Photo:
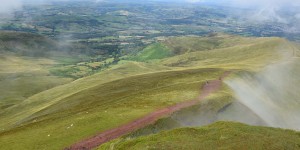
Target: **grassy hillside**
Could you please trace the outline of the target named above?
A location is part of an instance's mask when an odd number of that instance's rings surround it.
[[[147,61],[151,60],[160,59],[172,56],[173,55],[171,50],[166,46],[160,43],[156,43],[148,46],[135,56],[130,57],[129,59],[137,61]]]
[[[297,48],[287,41],[279,38],[239,38],[239,41],[243,41],[240,43],[236,43],[232,46],[223,48],[219,48],[205,51],[199,50],[195,47],[189,48],[195,52],[186,53],[172,57],[167,59],[163,59],[161,63],[167,66],[178,67],[185,67],[196,66],[218,68],[237,69],[247,71],[257,71],[263,67],[267,64],[273,63],[285,57],[292,57],[294,49],[295,51]]]
[[[136,56],[135,60],[143,60],[138,62],[132,60],[122,61],[108,69],[87,77],[76,80],[68,84],[62,85],[34,95],[19,104],[0,112],[0,128],[3,131],[0,133],[1,149],[61,149],[77,141],[105,130],[113,128],[132,121],[153,111],[183,101],[192,99],[198,96],[202,85],[208,80],[216,79],[226,71],[230,70],[235,71],[256,71],[270,63],[280,60],[282,54],[287,54],[288,58],[295,48],[288,41],[277,38],[246,38],[233,36],[234,40],[229,40],[228,36],[224,35],[220,35],[212,38],[218,38],[218,44],[211,43],[208,37],[200,38],[193,37],[197,42],[202,41],[202,45],[211,44],[215,46],[205,46],[199,50],[197,45],[182,43],[185,49],[191,49],[176,54],[176,49],[169,46],[163,42],[150,46]],[[223,98],[217,94],[207,100],[217,100],[209,106],[214,110],[218,110],[224,107],[230,100],[222,102]],[[189,37],[181,37],[181,40],[192,41]],[[179,40],[176,38],[169,38],[168,41]],[[225,87],[221,92],[227,92]],[[214,96],[220,98],[215,99]]]
[[[295,131],[272,128],[251,126],[245,125],[240,123],[230,122],[218,122],[205,127],[197,128],[181,128],[168,131],[161,132],[153,135],[141,137],[134,139],[126,138],[128,139],[119,139],[105,144],[100,147],[99,150],[110,149],[130,149],[134,150],[151,149],[197,149],[209,150],[222,149],[238,150],[243,149],[269,150],[280,149],[300,149],[300,133]]]
[[[31,96],[38,93],[52,88],[56,86],[71,82],[73,80],[69,78],[63,78],[56,76],[50,74],[48,67],[56,65],[60,63],[51,59],[39,57],[31,57],[20,55],[12,51],[1,51],[3,49],[0,49],[0,99],[0,111],[6,108],[19,103]]]
[[[237,45],[248,44],[252,43],[257,39],[253,38],[248,38],[245,40],[246,38],[242,38],[238,36],[223,34],[219,33],[212,36],[203,37],[199,38],[198,36],[178,37],[174,37],[168,38],[162,42],[162,43],[168,47],[173,50],[174,54],[178,55],[179,54],[183,54],[187,52],[204,51],[223,48],[230,47]]]
[[[17,149],[25,147],[29,149],[34,149],[33,144],[36,148],[49,149],[57,149],[65,147],[80,139],[88,137],[93,134],[102,131],[118,126],[145,115],[155,110],[169,106],[182,101],[195,98],[199,92],[199,87],[204,84],[206,79],[216,79],[222,72],[222,70],[210,69],[199,69],[195,70],[174,71],[154,73],[130,77],[98,85],[73,94],[62,99],[55,103],[46,101],[45,104],[37,104],[41,101],[34,102],[26,101],[17,107],[13,107],[1,115],[6,118],[0,118],[6,120],[5,124],[10,123],[16,120],[20,120],[23,126],[1,133],[0,138],[2,142],[0,148],[9,147],[13,149]],[[19,141],[19,144],[11,144],[12,141]],[[24,141],[29,135],[30,139]],[[18,113],[12,113],[18,110]]]
[[[71,82],[73,79],[65,77],[60,77],[53,74],[49,72],[49,68],[58,65],[60,65],[76,61],[78,61],[79,57],[73,57],[67,52],[63,50],[59,43],[48,38],[44,37],[40,35],[20,32],[15,32],[1,31],[0,34],[0,108],[0,112],[7,108],[20,103],[29,97],[33,95],[60,85]],[[61,61],[62,58],[65,61]]]
[[[124,138],[135,138],[152,134],[158,133],[162,131],[169,130],[182,127],[191,126],[189,127],[196,126],[201,126],[211,124],[211,123],[216,121],[217,115],[222,109],[232,103],[234,100],[232,92],[227,86],[223,85],[222,89],[219,91],[211,95],[207,98],[197,105],[180,110],[167,117],[159,119],[158,121],[153,124],[147,126],[143,128],[137,130],[123,137]]]

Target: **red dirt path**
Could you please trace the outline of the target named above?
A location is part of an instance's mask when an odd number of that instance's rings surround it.
[[[179,103],[175,105],[156,111],[141,118],[126,124],[113,129],[108,130],[101,133],[92,137],[78,142],[65,149],[66,150],[89,150],[97,147],[104,143],[122,136],[127,134],[138,129],[142,128],[146,126],[154,123],[159,119],[165,116],[167,116],[171,114],[184,108],[185,108],[199,104],[199,102],[208,96],[208,95],[217,91],[221,88],[222,82],[223,79],[231,73],[229,72],[225,72],[219,79],[207,82],[202,88],[202,90],[201,94],[197,99],[189,101]]]

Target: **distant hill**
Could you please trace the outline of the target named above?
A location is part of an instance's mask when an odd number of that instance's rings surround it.
[[[50,39],[40,35],[28,33],[19,32],[1,31],[0,34],[0,51],[12,52],[22,56],[23,56],[44,57],[50,54],[51,51],[58,51],[59,47],[58,43]]]
[[[35,57],[41,57],[54,59],[59,60],[64,60],[61,58],[72,57],[75,59],[80,59],[92,54],[92,50],[85,46],[77,43],[69,43],[63,40],[54,40],[49,38],[42,35],[23,32],[5,31],[0,31],[0,52],[4,52],[20,56]]]

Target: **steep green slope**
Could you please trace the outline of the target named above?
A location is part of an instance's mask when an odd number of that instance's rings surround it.
[[[9,128],[15,124],[19,121],[29,117],[33,114],[38,112],[68,97],[77,93],[93,87],[99,85],[116,80],[128,77],[135,75],[146,73],[155,72],[155,70],[162,70],[166,67],[159,67],[152,65],[144,65],[139,63],[131,62],[123,62],[125,63],[107,70],[91,76],[87,77],[83,79],[79,79],[71,83],[48,90],[35,95],[30,97],[20,104],[4,111],[0,111],[1,119],[5,120],[7,121],[0,122],[0,126],[5,128]]]
[[[129,122],[160,108],[172,105],[178,102],[195,98],[199,93],[200,87],[208,80],[217,79],[226,70],[238,70],[249,71],[258,70],[270,63],[280,60],[282,54],[291,54],[294,48],[289,42],[282,39],[274,38],[251,38],[233,37],[239,40],[241,44],[228,41],[224,35],[222,46],[217,49],[213,49],[206,51],[194,49],[178,55],[169,56],[162,59],[153,60],[149,59],[148,63],[129,61],[122,61],[113,67],[101,72],[43,92],[30,97],[20,104],[12,107],[4,111],[0,111],[0,129],[4,129],[0,136],[1,143],[0,148],[17,149],[61,149],[79,140],[93,135],[99,132],[116,127]],[[227,103],[217,103],[216,107],[220,108],[224,107]],[[146,54],[151,54],[157,49],[151,49]],[[174,49],[167,47],[173,53]],[[222,41],[221,36],[219,40]],[[245,55],[246,52],[250,54]]]
[[[183,53],[185,54],[175,56],[170,58],[164,59],[159,63],[161,63],[167,66],[178,67],[189,67],[193,66],[202,67],[213,67],[233,69],[238,69],[248,71],[257,71],[263,67],[267,64],[273,63],[284,58],[288,58],[293,56],[293,51],[297,49],[294,45],[283,39],[277,38],[258,38],[252,39],[239,37],[239,41],[244,41],[239,44],[235,43],[235,45],[228,47],[209,50],[204,51],[195,49],[192,50],[195,52]]]
[[[234,101],[233,93],[232,92],[227,86],[223,85],[222,89],[219,91],[209,96],[204,100],[203,100],[198,104],[191,107],[185,108],[174,113],[167,117],[163,118],[160,119],[153,124],[151,124],[143,128],[137,130],[127,135],[122,137],[122,138],[126,139],[129,138],[135,138],[152,134],[158,133],[162,131],[169,130],[182,127],[191,126],[201,126],[210,124],[216,121],[217,116],[220,111],[228,106]]]
[[[199,92],[199,87],[205,83],[205,80],[215,79],[222,74],[223,70],[211,69],[196,69],[192,70],[174,71],[154,73],[130,77],[98,85],[69,96],[54,104],[43,107],[32,107],[24,105],[17,108],[26,109],[36,113],[25,119],[21,127],[0,133],[0,137],[1,143],[0,148],[5,148],[18,149],[26,147],[29,149],[56,149],[63,148],[79,140],[90,136],[94,134],[126,123],[161,108],[172,105],[179,102],[195,98]],[[16,117],[22,116],[29,113],[25,110],[17,113]],[[19,144],[11,144],[12,141],[18,141]],[[22,140],[29,136],[31,139]],[[36,112],[35,108],[42,109]],[[9,117],[5,119],[9,122]],[[8,114],[1,114],[6,116]]]
[[[73,79],[58,77],[50,74],[48,67],[59,63],[50,59],[44,58],[30,57],[18,56],[11,54],[5,53],[0,59],[0,108],[4,109],[5,108],[10,106],[21,102],[27,98],[42,91],[50,89],[56,86],[71,82]]]
[[[0,34],[0,105],[1,111],[6,108],[10,107],[21,102],[27,98],[42,91],[50,89],[56,86],[71,82],[73,80],[69,78],[63,78],[52,75],[49,71],[49,67],[57,65],[62,63],[56,60],[50,59],[55,55],[59,55],[63,58],[71,57],[67,53],[59,52],[58,43],[45,37],[39,35],[19,32],[11,32],[1,31]]]
[[[238,36],[233,35],[221,34],[220,33],[212,36],[203,37],[199,38],[198,36],[178,37],[174,37],[168,38],[161,42],[169,48],[173,50],[173,53],[177,55],[187,53],[185,52],[205,51],[235,46],[238,45],[250,44],[257,40],[257,38],[250,38],[252,37],[246,38],[244,37],[242,38]]]
[[[173,55],[171,50],[167,47],[164,45],[160,43],[156,43],[148,46],[135,56],[133,56],[129,58],[130,60],[141,61],[147,61],[151,60],[160,59],[172,56]]]
[[[272,128],[251,126],[245,125],[240,123],[228,122],[218,122],[211,125],[199,128],[184,128],[176,129],[169,131],[164,131],[153,135],[141,137],[134,139],[120,139],[112,141],[101,146],[98,150],[111,149],[130,149],[134,150],[151,149],[191,149],[189,150],[198,149],[208,150],[223,149],[237,150],[244,149],[266,150],[283,149],[300,149],[300,133],[295,131]]]

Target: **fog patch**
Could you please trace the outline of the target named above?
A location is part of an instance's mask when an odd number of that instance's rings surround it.
[[[23,6],[21,1],[19,0],[0,0],[1,5],[0,6],[0,17],[3,18],[7,18],[12,17],[14,12],[17,10],[18,10],[22,9],[22,5]]]
[[[235,93],[235,95],[238,100],[238,102],[244,105],[265,122],[267,126],[276,127],[286,128],[291,129],[300,130],[300,89],[298,86],[300,82],[299,75],[300,77],[300,71],[298,70],[300,66],[297,60],[291,60],[268,66],[264,71],[256,75],[248,74],[244,74],[239,78],[226,81],[226,83]],[[249,118],[250,122],[252,120]]]
[[[203,126],[208,125],[216,121],[217,118],[216,113],[217,111],[213,108],[213,104],[211,103],[207,100],[205,100],[199,105],[188,108],[186,108],[175,113],[171,115],[171,118],[177,122],[182,126],[180,127],[186,127]]]
[[[255,73],[244,72],[239,74],[236,78],[225,80],[225,84],[232,90],[234,94],[231,102],[224,106],[217,108],[218,104],[223,99],[213,100],[203,100],[200,105],[184,109],[174,113],[169,117],[180,124],[180,127],[191,127],[208,125],[217,121],[233,121],[240,122],[251,125],[286,128],[287,129],[300,130],[300,87],[299,89],[300,81],[300,60],[296,55],[296,49],[293,53],[292,50],[280,50],[284,47],[278,47],[278,51],[274,51],[274,53],[278,52],[281,57],[281,61],[272,64],[265,67],[261,72]]]
[[[266,122],[257,114],[250,109],[248,107],[237,101],[235,101],[227,107],[225,108],[217,114],[217,119],[215,120],[222,121],[236,121],[247,124],[252,125],[263,126],[267,126]]]
[[[257,12],[253,14],[255,15],[250,16],[250,18],[249,19],[254,21],[265,22],[269,21],[273,22],[284,23],[288,23],[288,19],[287,21],[286,19],[282,17],[278,14],[279,8],[271,6],[267,6],[267,7],[262,8],[256,11]]]

